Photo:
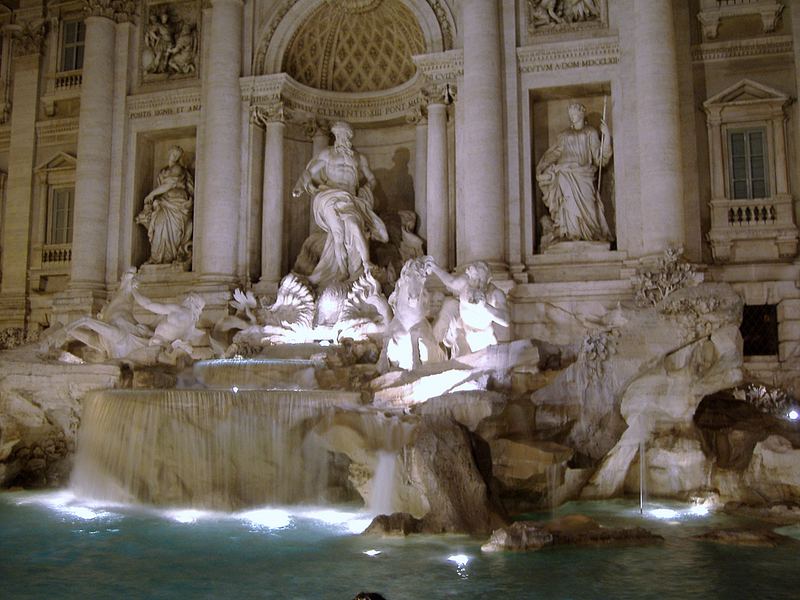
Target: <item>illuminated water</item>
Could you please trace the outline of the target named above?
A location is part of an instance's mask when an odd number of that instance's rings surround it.
[[[0,493],[0,598],[205,598],[350,599],[360,590],[379,591],[390,600],[430,599],[643,598],[796,598],[800,583],[800,542],[779,549],[726,547],[687,539],[711,526],[732,526],[728,518],[679,515],[666,520],[650,519],[644,524],[667,538],[661,546],[550,550],[536,553],[480,554],[480,541],[460,536],[420,537],[384,540],[354,534],[366,525],[360,514],[330,511],[266,509],[231,515],[186,512],[159,512],[129,507],[97,507],[78,502],[67,493]],[[639,523],[637,502],[570,505],[559,511],[590,513],[607,524]]]

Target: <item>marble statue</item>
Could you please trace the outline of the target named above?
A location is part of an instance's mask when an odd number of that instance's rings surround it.
[[[192,218],[194,191],[194,182],[192,174],[181,162],[184,152],[180,146],[173,146],[169,151],[168,164],[159,172],[155,188],[144,198],[144,208],[136,218],[136,223],[146,227],[150,244],[150,256],[146,264],[190,263],[192,254]]]
[[[209,357],[196,354],[195,347],[208,345],[208,338],[206,332],[198,328],[198,323],[205,305],[204,298],[194,293],[189,293],[181,304],[156,302],[143,295],[134,287],[132,291],[133,296],[138,304],[150,312],[160,316],[152,336],[148,342],[148,347],[160,347],[164,354],[158,357],[159,362],[168,362],[174,364],[176,353],[183,352],[193,358]]]
[[[187,22],[183,22],[173,45],[168,51],[169,58],[167,63],[167,67],[170,72],[180,74],[190,74],[196,71],[195,59],[197,54],[197,36],[191,25]]]
[[[149,23],[145,35],[145,43],[152,56],[150,61],[146,68],[146,72],[155,74],[167,72],[167,68],[170,48],[173,46],[173,35],[169,23],[169,14],[166,10],[157,15],[155,14],[150,14]]]
[[[72,340],[81,342],[94,351],[99,360],[122,359],[147,346],[153,334],[151,329],[137,320],[134,316],[135,299],[134,294],[137,285],[135,268],[129,268],[123,273],[117,290],[95,318],[87,316],[81,317],[61,328],[47,332],[42,339],[42,347],[44,351],[60,347]]]
[[[151,13],[144,37],[146,50],[143,62],[146,74],[155,75],[187,75],[196,73],[196,63],[198,52],[198,44],[196,28],[192,23],[179,17],[171,18],[169,11],[163,10],[159,13]]]
[[[427,271],[436,275],[454,296],[445,299],[433,328],[434,336],[450,349],[452,358],[481,350],[498,342],[494,327],[509,327],[511,322],[505,294],[491,282],[491,272],[487,264],[481,261],[469,264],[462,275],[452,275],[435,263],[432,259],[427,259],[426,264]]]
[[[386,370],[391,363],[403,369],[413,370],[428,362],[439,362],[446,358],[439,344],[438,339],[426,317],[429,307],[429,295],[425,287],[426,280],[430,270],[430,256],[408,260],[404,265],[394,291],[390,296],[388,301],[394,313],[384,335],[384,344],[379,363],[379,370]]]
[[[334,145],[322,151],[310,161],[293,190],[293,196],[298,197],[305,191],[313,195],[313,213],[316,223],[327,234],[319,260],[308,279],[312,284],[322,287],[338,282],[352,282],[371,268],[369,249],[369,239],[385,242],[389,239],[386,226],[373,210],[373,191],[376,181],[365,156],[358,153],[352,147],[351,140],[353,133],[349,123],[339,122],[330,127],[335,139]]]
[[[600,0],[528,0],[529,20],[533,28],[553,27],[567,24],[599,20],[601,16],[601,12],[599,4]]]
[[[602,139],[594,128],[585,123],[585,106],[574,102],[568,109],[571,126],[559,134],[556,143],[545,151],[536,168],[536,178],[543,193],[543,202],[547,206],[552,224],[552,238],[555,242],[569,240],[610,241],[612,237],[603,210],[603,206],[597,186],[597,170],[608,163],[612,154],[611,139],[605,119],[600,124]]]

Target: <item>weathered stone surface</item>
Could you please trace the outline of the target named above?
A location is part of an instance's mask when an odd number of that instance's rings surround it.
[[[423,533],[424,529],[423,520],[418,519],[407,513],[394,513],[390,515],[380,515],[374,518],[362,535],[401,536],[406,536],[410,534]]]
[[[515,551],[537,550],[553,543],[553,535],[536,524],[530,522],[518,521],[505,528],[498,529],[492,532],[491,539],[480,548],[485,552],[491,552],[508,550]]]
[[[442,418],[426,418],[420,424],[415,442],[405,451],[409,462],[408,475],[411,484],[426,501],[429,509],[423,518],[426,531],[434,533],[454,532],[476,534],[487,533],[505,523],[506,518],[503,509],[486,483],[489,478],[486,449],[479,446],[467,429],[451,420]]]
[[[755,445],[752,459],[744,476],[744,483],[759,492],[763,497],[775,500],[800,500],[800,449],[795,449],[786,438],[776,435],[772,435]]]
[[[518,550],[537,550],[545,547],[568,546],[590,546],[616,544],[646,544],[660,542],[663,538],[640,527],[626,528],[604,528],[590,518],[580,515],[572,515],[567,517],[546,523],[521,521],[493,532],[489,541],[481,547],[483,551]]]
[[[750,518],[755,518],[777,524],[784,525],[789,525],[800,523],[800,503],[794,502],[776,502],[756,504],[747,504],[740,502],[727,502],[724,507],[724,511],[735,516],[742,516]]]
[[[0,488],[18,484],[27,487],[57,486],[65,484],[68,478],[81,412],[81,399],[86,392],[95,389],[115,387],[120,378],[120,368],[110,365],[70,365],[40,361],[28,347],[0,354],[0,471]]]
[[[512,487],[522,481],[538,475],[544,475],[547,468],[567,462],[573,455],[572,449],[552,442],[543,441],[519,442],[502,438],[489,442],[492,453],[493,474],[506,486]]]
[[[473,431],[477,429],[483,421],[501,413],[506,406],[507,401],[504,395],[497,392],[476,390],[457,392],[435,397],[413,408],[411,412],[426,416],[436,416],[449,417]]]
[[[711,531],[700,535],[694,536],[692,539],[728,545],[762,547],[775,547],[782,544],[789,543],[793,543],[792,539],[767,530],[725,530],[721,529]]]

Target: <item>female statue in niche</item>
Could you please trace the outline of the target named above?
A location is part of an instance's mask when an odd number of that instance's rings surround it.
[[[598,167],[606,166],[612,155],[610,132],[604,119],[600,122],[601,139],[596,129],[585,123],[585,106],[574,102],[568,109],[571,126],[559,134],[556,143],[547,150],[536,167],[536,178],[543,193],[543,202],[547,206],[552,224],[552,242],[570,240],[611,241],[613,238],[604,215],[602,202],[596,184]]]
[[[194,184],[192,173],[180,163],[184,153],[180,146],[173,146],[169,151],[168,164],[159,172],[155,188],[144,198],[144,208],[136,218],[136,222],[147,228],[151,251],[147,264],[189,263],[191,259],[192,247],[192,219]]]

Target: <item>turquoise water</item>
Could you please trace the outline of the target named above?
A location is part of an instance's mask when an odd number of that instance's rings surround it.
[[[407,539],[381,539],[356,535],[368,521],[364,515],[346,511],[272,508],[233,515],[151,510],[125,506],[98,507],[77,501],[66,492],[34,493],[0,493],[0,598],[206,598],[351,599],[358,591],[378,591],[391,600],[455,598],[466,599],[713,598],[799,598],[800,592],[800,541],[780,548],[736,548],[694,541],[688,538],[711,527],[742,524],[727,517],[661,513],[662,518],[641,518],[632,502],[569,504],[558,513],[581,512],[609,525],[640,524],[665,536],[665,543],[652,547],[563,548],[537,552],[481,554],[480,541],[461,536],[414,537]]]

